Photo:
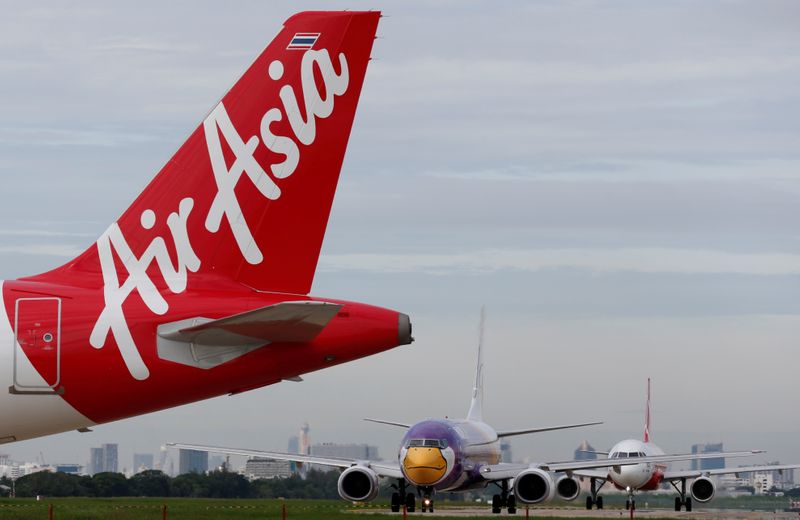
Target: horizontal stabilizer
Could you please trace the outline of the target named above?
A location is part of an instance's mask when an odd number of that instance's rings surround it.
[[[516,430],[497,431],[497,435],[499,438],[519,435],[552,431],[575,428],[595,425],[604,424],[601,421],[597,422],[593,422],[545,427]]]
[[[305,342],[312,341],[341,309],[341,305],[326,302],[308,301],[284,302],[247,312],[215,320],[197,318],[160,326],[158,332],[160,337],[174,341],[210,346],[227,346],[271,342]]]
[[[159,358],[166,360],[203,369],[209,369],[233,360],[271,343],[282,342],[296,343],[312,341],[341,309],[341,305],[325,302],[301,301],[297,302],[285,302],[219,319],[198,317],[160,325],[158,329],[157,347]]]

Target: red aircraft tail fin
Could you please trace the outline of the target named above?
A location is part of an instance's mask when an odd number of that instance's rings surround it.
[[[75,277],[102,272],[105,284],[122,282],[128,277],[147,276],[155,260],[169,289],[186,284],[187,270],[203,281],[213,277],[232,280],[259,290],[307,294],[310,290],[371,50],[380,16],[379,12],[303,12],[288,19],[277,36],[215,107],[119,220],[84,255],[43,277]],[[162,284],[155,276],[153,283],[161,288]]]
[[[645,417],[645,421],[643,441],[646,443],[650,443],[650,435],[651,413],[651,403],[650,382],[650,378],[648,378],[647,383],[647,395]]]

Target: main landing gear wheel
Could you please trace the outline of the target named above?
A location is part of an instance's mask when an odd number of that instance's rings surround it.
[[[407,512],[415,512],[416,500],[416,499],[413,493],[408,493],[406,496],[405,503]]]
[[[590,511],[594,505],[598,510],[603,509],[603,497],[598,495],[599,490],[606,484],[606,480],[602,480],[600,486],[597,486],[597,478],[590,478],[590,495],[587,496],[586,501],[586,509]],[[626,509],[629,509],[628,504],[626,501]]]
[[[508,496],[507,503],[507,510],[509,514],[516,514],[517,510],[516,505],[516,499],[514,494]]]
[[[685,507],[686,512],[692,512],[692,501],[691,497],[687,496],[686,479],[682,477],[680,488],[672,481],[670,482],[673,487],[679,492],[679,496],[675,498],[675,511],[680,511],[681,507]]]
[[[393,492],[391,496],[391,511],[394,512],[399,512],[400,510],[401,502],[401,498],[399,493],[395,492]]]
[[[501,498],[499,494],[494,494],[492,500],[492,513],[495,514],[500,514],[501,512],[502,506],[502,502]]]

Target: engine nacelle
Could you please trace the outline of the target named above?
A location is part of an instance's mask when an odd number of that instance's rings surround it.
[[[552,499],[554,495],[555,486],[551,474],[538,468],[534,468],[522,472],[515,477],[514,482],[514,492],[518,501],[527,504],[534,504],[543,502]]]
[[[580,486],[578,481],[576,478],[564,475],[557,480],[555,486],[555,492],[558,497],[564,500],[569,501],[575,500],[580,495]]]
[[[715,496],[715,485],[712,480],[706,477],[699,477],[691,484],[690,491],[693,498],[697,501],[703,503],[710,501]]]
[[[376,498],[379,492],[379,477],[374,471],[365,466],[352,466],[344,471],[340,476],[338,480],[338,493],[344,500],[361,502],[366,501],[370,501]]]

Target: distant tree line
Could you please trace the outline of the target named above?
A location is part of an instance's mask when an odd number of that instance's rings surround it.
[[[192,473],[171,477],[158,470],[148,470],[136,474],[129,478],[120,473],[105,472],[87,476],[42,471],[21,477],[15,481],[16,497],[44,496],[57,497],[185,497],[208,498],[312,498],[325,499],[338,498],[337,483],[340,472],[309,471],[305,479],[295,476],[285,478],[250,480],[237,473],[217,471],[206,474]],[[12,487],[12,481],[5,477],[0,480],[1,485]]]

